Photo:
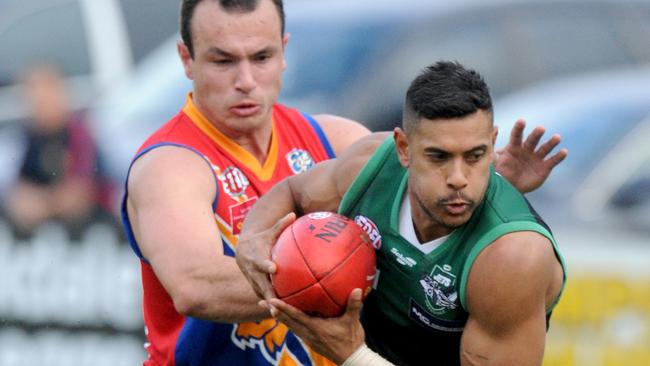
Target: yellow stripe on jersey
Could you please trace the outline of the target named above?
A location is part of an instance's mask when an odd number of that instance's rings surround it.
[[[273,127],[269,154],[263,166],[262,166],[254,156],[231,139],[219,131],[195,106],[192,99],[192,93],[189,93],[186,99],[186,103],[182,111],[193,121],[196,126],[223,148],[231,155],[235,157],[256,175],[260,180],[267,181],[272,177],[277,161],[279,148],[275,128],[275,122],[273,122]]]
[[[217,215],[215,213],[216,222],[223,239],[225,239],[226,244],[234,251],[238,241],[238,237],[232,233],[232,228],[226,223]]]

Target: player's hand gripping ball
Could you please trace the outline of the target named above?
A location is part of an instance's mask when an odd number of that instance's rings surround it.
[[[272,259],[277,265],[276,273],[270,277],[273,288],[278,298],[308,314],[324,317],[340,316],[346,308],[349,295],[354,288],[362,288],[364,300],[371,288],[376,274],[376,266],[375,251],[367,234],[352,220],[344,216],[329,212],[316,212],[301,217],[283,231],[272,251]]]

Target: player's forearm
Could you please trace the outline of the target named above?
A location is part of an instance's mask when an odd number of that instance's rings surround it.
[[[251,291],[249,292],[241,291],[250,289],[250,284],[242,282],[241,284],[234,284],[226,288],[221,287],[222,291],[216,290],[220,295],[214,297],[209,301],[200,301],[193,303],[192,307],[187,309],[183,315],[213,321],[231,323],[238,322],[257,321],[272,317],[268,311],[257,304],[260,299]]]
[[[177,312],[184,315],[213,321],[230,322],[265,318],[269,315],[266,310],[256,305],[259,300],[236,265],[234,258],[223,254],[221,238],[211,225],[210,230],[200,230],[203,226],[197,223],[192,231],[176,229],[190,226],[186,223],[181,223],[168,231],[158,225],[150,225],[146,227],[159,227],[157,231],[147,231],[140,242],[143,253],[148,260],[159,280],[170,296]],[[172,226],[168,222],[167,227]]]
[[[245,236],[249,233],[259,233],[271,227],[284,216],[291,212],[299,211],[295,203],[291,188],[285,179],[275,186],[255,203],[251,211],[247,214],[241,236]]]
[[[221,322],[233,322],[256,321],[270,317],[269,311],[257,305],[259,300],[242,274],[232,258],[224,258],[216,272],[201,274],[197,273],[184,278],[185,286],[176,288],[173,292],[173,298],[176,309],[182,314],[202,319]]]

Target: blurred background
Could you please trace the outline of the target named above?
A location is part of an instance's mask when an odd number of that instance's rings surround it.
[[[529,199],[553,229],[568,265],[569,281],[548,332],[545,365],[587,366],[650,365],[650,0],[466,0],[450,2],[426,0],[285,0],[289,41],[281,102],[313,114],[329,112],[360,120],[373,130],[387,130],[399,124],[403,96],[410,80],[425,66],[439,59],[456,60],[483,73],[495,99],[495,120],[501,131],[497,145],[504,146],[514,120],[523,116],[530,126],[543,124],[550,133],[560,133],[571,155]],[[144,138],[179,110],[190,87],[175,51],[180,0],[0,0],[0,152],[0,365],[135,365],[144,358],[138,262],[126,243],[116,215],[130,158]]]

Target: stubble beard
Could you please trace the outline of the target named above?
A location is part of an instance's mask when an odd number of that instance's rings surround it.
[[[461,194],[460,198],[468,204],[466,212],[461,216],[452,216],[445,213],[444,205],[447,203],[458,199],[458,195],[451,196],[437,199],[432,209],[426,205],[416,193],[415,197],[417,204],[429,219],[434,226],[439,226],[448,230],[448,231],[452,231],[468,222],[471,217],[476,205],[475,201]]]

